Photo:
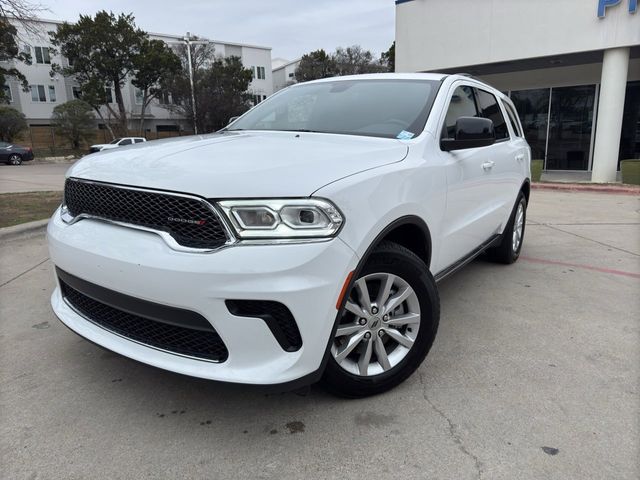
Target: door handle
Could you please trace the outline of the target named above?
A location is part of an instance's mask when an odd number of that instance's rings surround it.
[[[495,164],[495,162],[491,161],[487,161],[482,164],[482,168],[485,170],[489,170],[493,168]]]
[[[523,154],[518,154],[519,155],[516,155],[515,159],[517,160],[515,161],[521,162],[525,159],[525,155]]]

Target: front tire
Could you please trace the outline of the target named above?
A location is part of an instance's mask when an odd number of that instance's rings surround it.
[[[520,192],[512,213],[508,224],[505,230],[500,244],[496,247],[489,250],[488,252],[490,259],[496,262],[506,264],[511,264],[518,260],[521,251],[525,233],[527,201],[523,193]]]
[[[425,263],[415,254],[402,246],[389,242],[383,242],[370,256],[354,283],[345,306],[339,314],[335,331],[331,339],[331,353],[321,382],[330,392],[345,397],[356,398],[379,394],[400,384],[418,368],[431,348],[436,334],[439,321],[439,297],[435,282]]]
[[[22,157],[18,154],[12,154],[8,156],[7,164],[17,166],[17,165],[21,165],[22,161]]]

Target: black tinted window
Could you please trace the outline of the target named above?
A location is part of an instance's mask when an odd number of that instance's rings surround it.
[[[514,132],[516,136],[521,137],[523,136],[521,131],[519,127],[519,125],[516,114],[514,110],[511,106],[511,105],[506,102],[503,102],[504,105],[507,112]]]
[[[457,119],[461,117],[477,117],[478,113],[474,97],[473,88],[466,86],[462,86],[456,88],[452,96],[447,112],[444,126],[443,127],[443,138],[455,138],[455,128]]]
[[[489,119],[493,121],[495,134],[497,140],[509,138],[509,134],[507,124],[495,96],[492,94],[483,90],[476,89],[478,104],[482,117]]]
[[[128,145],[132,143],[131,139],[126,139],[121,142],[120,143],[119,145],[121,146]]]

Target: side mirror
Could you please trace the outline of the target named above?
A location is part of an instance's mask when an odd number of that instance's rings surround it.
[[[229,125],[239,118],[239,116],[232,116],[229,120],[227,125]]]
[[[489,146],[495,144],[495,134],[492,120],[484,118],[474,117],[459,117],[456,122],[454,139],[448,138],[441,139],[440,143],[442,151],[448,151]]]

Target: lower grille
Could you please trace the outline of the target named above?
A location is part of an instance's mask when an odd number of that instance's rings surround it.
[[[302,341],[299,329],[295,320],[289,309],[284,305],[278,302],[273,301],[251,300],[227,300],[226,303],[228,309],[233,315],[245,317],[253,317],[262,319],[267,325],[278,342],[285,351],[291,352],[299,350],[302,345]]]
[[[179,326],[148,319],[138,315],[132,314],[97,301],[75,289],[59,278],[62,294],[65,299],[74,309],[88,320],[105,329],[121,336],[151,347],[182,355],[215,362],[224,362],[228,357],[227,348],[213,327],[206,331]]]

